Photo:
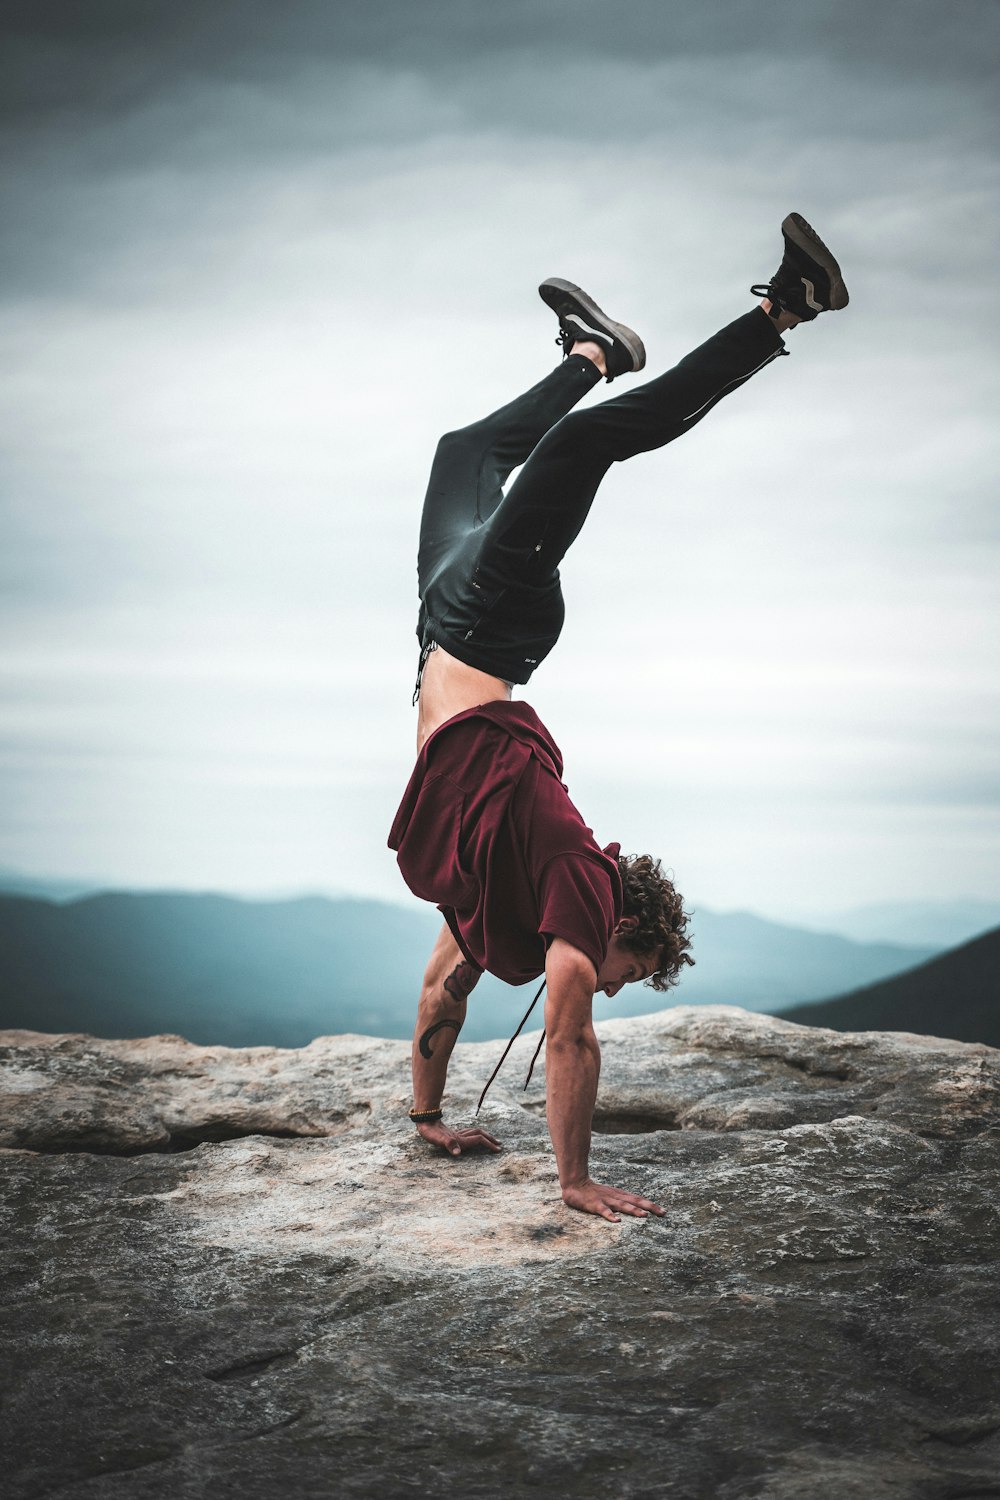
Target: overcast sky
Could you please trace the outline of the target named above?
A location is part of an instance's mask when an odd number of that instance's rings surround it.
[[[5,6],[0,398],[3,618],[0,866],[130,884],[258,891],[320,889],[407,898],[384,838],[412,763],[416,532],[427,467],[439,432],[477,418],[541,376],[556,356],[553,321],[534,290],[548,274],[576,279],[645,338],[653,374],[752,304],[747,289],[776,269],[784,213],[801,210],[841,258],[852,306],[789,335],[791,351],[677,445],[615,468],[563,570],[569,620],[560,645],[525,692],[564,749],[569,790],[600,838],[661,854],[693,901],[797,917],[878,899],[1000,895],[997,427],[997,67],[1000,9],[995,3],[592,3],[588,0],[369,0],[369,4],[29,0]]]

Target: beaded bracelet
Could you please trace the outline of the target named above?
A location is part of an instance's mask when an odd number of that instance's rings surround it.
[[[439,1107],[428,1110],[417,1110],[411,1109],[409,1112],[409,1117],[414,1124],[435,1122],[441,1119],[444,1111]]]

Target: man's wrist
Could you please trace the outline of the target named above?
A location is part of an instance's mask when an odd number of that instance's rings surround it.
[[[438,1106],[433,1108],[424,1110],[412,1109],[409,1112],[409,1118],[414,1125],[431,1123],[435,1123],[442,1118],[443,1110]]]

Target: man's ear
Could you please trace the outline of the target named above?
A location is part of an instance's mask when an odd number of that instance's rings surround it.
[[[632,934],[636,931],[639,925],[639,920],[637,916],[633,915],[621,917],[614,930],[615,935]]]

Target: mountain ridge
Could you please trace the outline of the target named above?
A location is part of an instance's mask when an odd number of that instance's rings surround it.
[[[783,1011],[783,1018],[800,1024],[829,1027],[838,1031],[875,1030],[940,1035],[966,1042],[972,1041],[1000,1047],[1000,927],[891,977],[823,1001],[803,1004]]]
[[[317,1035],[349,1032],[405,1038],[411,1031],[426,959],[441,924],[433,907],[320,896],[264,901],[219,893],[163,892],[103,892],[62,903],[23,896],[0,896],[0,1026],[125,1036],[171,1031],[203,1045],[305,1045]],[[883,945],[857,945],[836,935],[811,934],[749,914],[728,916],[701,909],[693,916],[697,963],[675,993],[682,1003],[738,1003],[757,1010],[771,1010],[896,972],[929,955],[927,951]],[[484,975],[473,997],[464,1037],[484,1041],[510,1032],[524,1008],[523,992]],[[634,985],[613,1000],[596,997],[596,1019],[648,1013],[664,1003],[656,992]]]

